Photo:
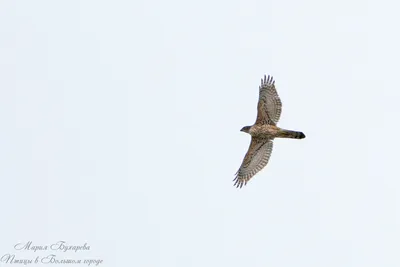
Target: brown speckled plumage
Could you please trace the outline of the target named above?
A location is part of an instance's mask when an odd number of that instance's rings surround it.
[[[275,82],[272,76],[265,77],[261,80],[261,84],[259,88],[259,99],[257,109],[257,118],[255,124],[251,126],[244,126],[241,131],[251,134],[251,142],[248,150],[239,169],[236,174],[234,185],[240,188],[244,185],[257,173],[267,165],[272,151],[274,138],[287,138],[302,139],[306,136],[301,132],[293,131],[282,129],[276,126],[281,114],[282,108],[282,104],[275,87]]]

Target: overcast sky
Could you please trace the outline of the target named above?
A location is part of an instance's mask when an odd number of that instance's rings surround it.
[[[210,1],[157,0],[113,1],[0,1],[0,173],[1,181],[0,208],[0,255],[15,254],[15,259],[32,259],[54,253],[58,259],[102,259],[100,266],[174,267],[239,266],[279,267],[400,266],[400,234],[399,108],[400,88],[399,75],[400,67],[399,4],[395,1],[325,1],[309,0],[260,1],[252,0]],[[240,190],[233,187],[233,178],[249,146],[250,136],[240,131],[241,127],[255,123],[259,80],[265,74],[273,75],[283,103],[283,110],[279,126],[304,132],[308,138],[301,140],[277,139],[268,166]],[[74,252],[15,250],[14,245],[31,241],[36,247],[51,244],[61,240],[70,245],[90,244],[90,250]],[[0,266],[12,265],[3,261]]]

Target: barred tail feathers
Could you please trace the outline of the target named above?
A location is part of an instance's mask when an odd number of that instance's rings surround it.
[[[306,137],[304,133],[302,132],[289,130],[281,129],[277,137],[284,138],[302,139]]]

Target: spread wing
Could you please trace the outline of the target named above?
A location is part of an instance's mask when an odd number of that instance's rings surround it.
[[[266,77],[264,74],[264,79],[261,79],[261,84],[259,88],[259,98],[257,112],[257,119],[255,124],[263,124],[276,125],[280,118],[281,113],[282,105],[280,98],[276,90],[275,86],[275,82],[272,76]]]
[[[257,173],[266,166],[269,160],[270,156],[272,152],[273,144],[272,140],[268,139],[261,139],[252,137],[252,139],[249,148],[239,169],[236,174],[235,181],[234,185],[241,188],[244,184],[245,186],[249,180]]]

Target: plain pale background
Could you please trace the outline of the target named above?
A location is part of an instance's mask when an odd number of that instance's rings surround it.
[[[14,244],[31,240],[38,246],[62,240],[72,244],[90,244],[91,252],[67,254],[76,259],[88,256],[105,260],[101,266],[175,267],[235,266],[316,266],[400,266],[400,223],[399,120],[400,5],[394,1],[293,1],[209,1],[158,0],[152,1],[48,1],[0,1],[0,8],[0,213],[0,255],[12,252]],[[259,82],[264,73],[273,75],[284,106],[279,126],[305,132],[305,140],[276,140],[270,163],[244,188],[237,190],[232,181],[249,145],[250,137],[238,130],[255,122]],[[21,258],[44,254],[26,251],[15,253]]]

